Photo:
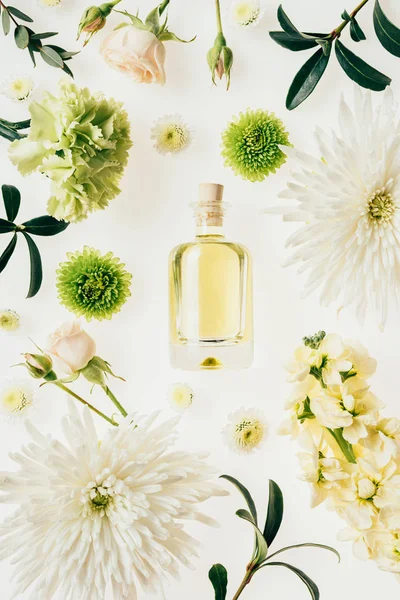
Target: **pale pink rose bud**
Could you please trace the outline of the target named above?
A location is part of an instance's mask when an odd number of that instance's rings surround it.
[[[70,323],[66,323],[61,326],[50,336],[47,351],[55,360],[59,368],[65,373],[69,375],[73,374],[85,368],[95,355],[96,351],[96,346],[95,342],[81,327],[78,321]]]
[[[129,76],[135,81],[139,83],[155,83],[163,85],[166,79],[164,67],[166,55],[165,46],[153,33],[147,30],[139,29],[132,25],[126,25],[112,32],[103,42],[101,48],[101,53],[106,62],[114,69],[123,73]]]

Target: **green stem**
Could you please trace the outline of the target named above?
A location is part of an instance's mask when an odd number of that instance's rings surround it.
[[[170,0],[165,0],[160,4],[159,8],[159,12],[160,16],[161,16],[168,6],[170,2]]]
[[[120,403],[108,386],[106,386],[103,388],[106,394],[112,401],[121,414],[125,417],[129,414],[127,412],[125,409]]]
[[[244,590],[245,588],[250,582],[252,575],[252,571],[248,570],[245,575],[239,587],[232,600],[237,600],[240,596]]]
[[[218,33],[222,35],[223,35],[222,19],[221,16],[220,0],[215,0],[216,11],[217,25]]]
[[[336,38],[340,37],[340,35],[344,28],[348,25],[349,21],[345,20],[337,27],[337,28],[333,30],[331,36],[332,41]],[[355,18],[358,13],[369,1],[370,0],[362,0],[358,6],[350,13],[350,18]]]
[[[326,428],[333,437],[339,446],[343,454],[348,462],[352,464],[356,464],[356,457],[354,453],[352,445],[344,439],[343,434],[343,430],[340,428],[336,429],[332,429]]]
[[[8,9],[8,7],[0,0],[0,6],[6,11],[13,22],[17,27],[18,25],[18,23],[14,17],[10,12]]]
[[[111,418],[107,416],[95,407],[71,390],[69,388],[59,381],[49,381],[65,392],[86,406],[94,412],[99,416],[100,416],[112,425],[117,426],[119,425]]]

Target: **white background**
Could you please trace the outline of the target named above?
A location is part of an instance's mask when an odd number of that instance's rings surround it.
[[[224,168],[220,155],[220,135],[231,116],[247,108],[273,110],[287,125],[292,143],[300,149],[315,150],[314,126],[336,127],[340,93],[351,96],[352,86],[333,58],[323,81],[308,101],[291,114],[283,106],[290,81],[309,53],[291,53],[272,43],[267,30],[277,28],[276,11],[278,0],[270,2],[260,27],[243,31],[226,27],[226,36],[235,56],[231,90],[226,94],[223,84],[212,88],[205,56],[215,37],[213,0],[171,0],[170,29],[185,38],[198,34],[196,42],[187,46],[167,42],[167,83],[164,87],[137,85],[106,67],[98,53],[98,45],[105,34],[103,30],[83,52],[71,62],[77,83],[124,101],[131,120],[134,145],[120,195],[105,212],[100,212],[56,237],[38,239],[44,262],[44,285],[35,299],[24,300],[29,283],[28,250],[20,239],[15,255],[0,279],[0,305],[18,310],[24,325],[20,336],[2,335],[0,342],[0,376],[10,376],[9,366],[19,361],[19,353],[33,349],[28,336],[41,345],[49,332],[71,316],[56,302],[55,270],[68,251],[80,250],[84,244],[117,254],[133,274],[132,297],[111,322],[89,323],[86,330],[97,340],[98,354],[111,362],[116,372],[127,377],[127,382],[112,381],[112,389],[127,408],[145,411],[167,406],[166,391],[172,382],[187,381],[196,392],[194,404],[181,420],[181,446],[190,450],[208,450],[219,472],[234,475],[250,488],[263,515],[267,500],[268,478],[274,478],[283,488],[286,506],[284,524],[275,545],[281,546],[309,540],[337,546],[343,556],[340,566],[330,554],[314,550],[295,551],[286,559],[304,570],[319,584],[322,600],[359,597],[368,600],[397,597],[399,588],[394,576],[379,571],[373,563],[360,563],[353,557],[351,547],[335,541],[342,522],[323,507],[311,511],[307,486],[297,479],[296,445],[274,433],[284,415],[283,404],[289,389],[282,364],[303,336],[321,329],[360,339],[378,360],[378,370],[373,380],[373,390],[387,404],[387,414],[399,417],[397,376],[400,365],[398,346],[399,316],[393,310],[384,333],[378,331],[378,316],[372,313],[363,327],[352,310],[337,312],[338,307],[320,308],[318,294],[302,299],[302,277],[281,266],[288,254],[283,247],[294,226],[262,213],[266,207],[277,203],[277,194],[284,186],[291,168],[287,165],[263,183],[246,183]],[[214,181],[226,184],[226,200],[233,205],[227,227],[232,238],[246,244],[253,253],[255,264],[256,361],[252,370],[237,372],[203,372],[196,374],[176,372],[168,366],[167,257],[171,247],[192,237],[194,226],[188,203],[195,198],[199,182]],[[221,523],[220,529],[192,528],[203,544],[194,571],[182,570],[182,580],[167,588],[167,598],[173,600],[214,598],[206,573],[214,562],[223,562],[229,571],[231,599],[239,583],[252,550],[252,531],[233,514],[244,503],[234,490],[231,496],[210,502],[208,509]],[[269,426],[269,439],[261,451],[248,457],[234,456],[223,444],[220,433],[230,411],[242,406],[264,409]],[[163,115],[179,112],[196,131],[196,140],[187,154],[174,158],[159,156],[152,147],[149,131],[154,120]],[[35,18],[35,31],[60,30],[60,43],[71,50],[76,49],[75,31],[86,2],[65,0],[60,10],[43,9],[28,0],[18,0],[17,6]],[[0,141],[0,183],[15,184],[23,196],[19,222],[45,213],[50,186],[44,177],[37,175],[23,179],[7,159],[7,141]],[[243,600],[308,600],[306,587],[290,572],[270,569],[258,574],[243,595]],[[285,0],[285,9],[299,27],[313,31],[329,31],[339,24],[344,1]],[[39,90],[54,88],[61,73],[41,63],[32,71],[28,55],[0,34],[1,79],[19,71],[33,73]],[[372,2],[361,12],[360,23],[369,37],[355,51],[393,78],[394,93],[400,94],[400,61],[381,48],[372,29]],[[66,400],[59,390],[47,388],[40,392],[40,406],[35,419],[42,429],[58,435],[60,419],[66,412]],[[15,469],[7,454],[28,440],[23,427],[0,423],[0,468]],[[0,116],[10,119],[27,118],[26,105],[17,106],[1,96]],[[127,0],[120,5],[134,13],[139,6],[144,16],[153,6],[152,0]],[[11,597],[10,568],[7,563],[0,566],[3,599]],[[392,19],[400,25],[400,8],[395,0],[382,0],[382,5]],[[106,410],[108,405],[97,391],[92,398]],[[78,381],[77,389],[88,395],[88,385]],[[0,511],[4,517],[12,509],[3,506]],[[346,3],[350,12],[356,0]],[[229,4],[222,0],[224,12]]]

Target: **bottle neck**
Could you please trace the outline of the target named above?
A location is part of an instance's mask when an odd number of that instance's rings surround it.
[[[225,235],[222,223],[219,225],[212,225],[205,223],[197,223],[196,228],[196,237],[208,237],[206,236],[215,237],[219,237],[223,238]]]

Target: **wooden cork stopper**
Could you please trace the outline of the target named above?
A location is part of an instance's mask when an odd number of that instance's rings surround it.
[[[218,205],[222,203],[223,196],[224,190],[224,186],[219,184],[211,183],[203,183],[199,185],[198,203],[201,204]]]
[[[211,183],[203,183],[199,185],[198,201],[196,209],[198,225],[214,226],[218,227],[222,226],[224,213],[223,204],[223,200],[224,186],[219,184]]]

